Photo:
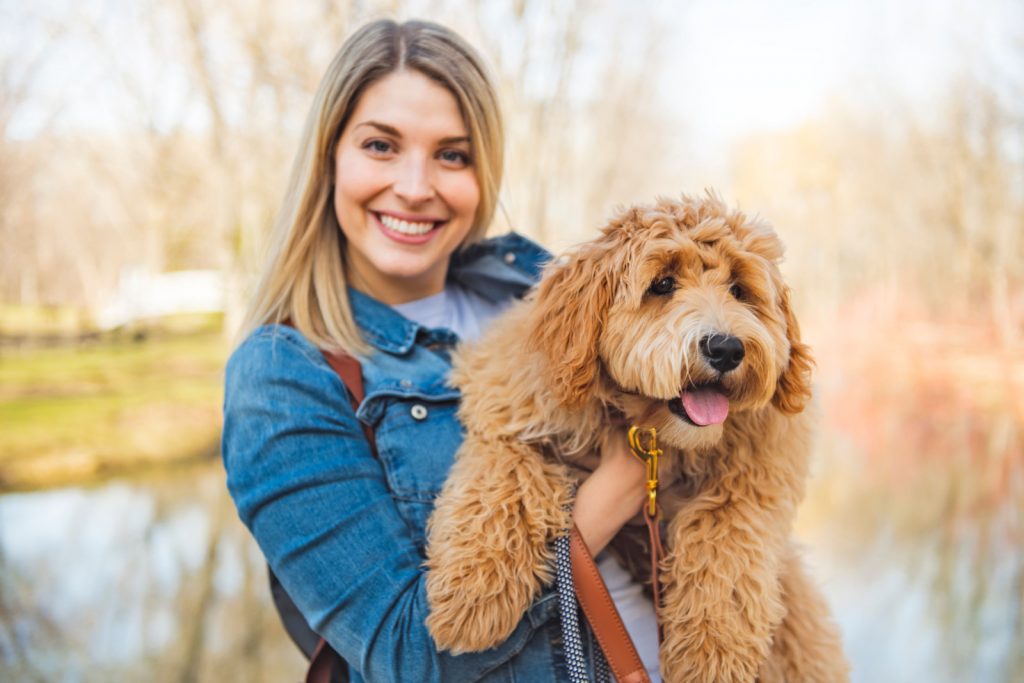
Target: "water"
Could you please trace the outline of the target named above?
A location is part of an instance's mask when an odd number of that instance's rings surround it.
[[[1024,681],[1020,622],[1021,557],[1006,547],[992,566],[977,567],[965,545],[955,558],[944,558],[931,539],[920,539],[918,547],[896,547],[891,539],[882,539],[852,555],[846,550],[829,552],[826,543],[810,550],[808,559],[831,604],[843,635],[845,648],[854,668],[852,680],[859,682],[915,683],[921,681],[941,683]],[[981,594],[976,590],[979,585],[986,586]]]
[[[295,680],[303,669],[303,661],[280,627],[269,600],[263,559],[232,509],[218,464],[155,478],[115,481],[92,488],[72,488],[0,496],[0,567],[3,571],[0,634],[0,679],[60,681],[148,681]],[[1022,680],[1020,631],[1022,558],[1004,532],[1013,529],[1019,510],[1003,508],[983,525],[960,524],[951,537],[935,529],[909,540],[898,524],[871,526],[838,504],[824,517],[812,507],[813,522],[800,525],[808,559],[837,616],[857,682],[976,681],[998,683]],[[876,501],[862,501],[875,512],[862,517],[885,520]],[[831,486],[826,475],[813,484],[814,490]]]
[[[818,330],[814,343],[820,367],[817,394],[822,407],[821,432],[817,446],[819,474],[812,484],[802,514],[801,529],[812,545],[813,558],[843,630],[856,681],[1024,682],[1024,345],[1004,342],[985,324],[958,325],[900,315],[890,321],[872,311],[852,314],[830,331]]]
[[[133,680],[293,680],[302,669],[302,660],[277,623],[267,592],[265,564],[230,506],[220,467],[211,466],[160,478],[116,481],[90,489],[70,488],[0,497],[0,547],[3,575],[0,678],[7,680],[87,681]]]

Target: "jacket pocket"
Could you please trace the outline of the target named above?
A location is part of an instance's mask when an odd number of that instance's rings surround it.
[[[462,441],[462,429],[456,417],[457,400],[447,397],[441,398],[414,395],[402,397],[391,396],[368,399],[381,402],[373,411],[381,416],[375,429],[376,444],[388,484],[399,508],[421,545],[424,541],[424,529],[436,498],[445,481],[457,450]]]

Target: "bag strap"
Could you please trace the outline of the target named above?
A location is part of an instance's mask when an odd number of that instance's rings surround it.
[[[340,675],[342,680],[348,680],[347,666],[342,658],[322,637],[312,655],[304,683],[331,683],[339,679],[335,675]],[[328,363],[341,379],[349,392],[350,404],[356,413],[365,396],[361,365],[357,359],[347,354],[324,352],[323,354]],[[374,456],[378,457],[373,430],[362,422],[362,427]]]
[[[330,645],[327,641],[321,638],[315,649],[311,658],[305,679],[305,683],[347,683],[349,679],[347,665],[341,657]]]
[[[573,581],[578,601],[595,635],[616,680],[620,683],[651,683],[648,674],[625,627],[595,563],[577,527],[573,525],[570,534],[570,552]]]
[[[330,353],[324,350],[323,355],[329,364],[340,377],[348,390],[351,404],[354,413],[358,412],[359,407],[362,403],[365,395],[360,362],[354,357],[341,353]],[[374,457],[378,458],[374,432],[366,423],[360,422]]]

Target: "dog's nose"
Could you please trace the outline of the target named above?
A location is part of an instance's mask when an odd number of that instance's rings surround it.
[[[714,334],[703,338],[700,343],[701,351],[712,367],[723,373],[730,371],[736,368],[744,358],[745,353],[742,341],[734,336],[728,335]]]

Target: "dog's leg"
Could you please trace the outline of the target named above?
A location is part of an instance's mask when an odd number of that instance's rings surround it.
[[[754,681],[770,650],[773,633],[785,614],[779,582],[782,552],[795,504],[768,499],[758,481],[765,472],[735,471],[687,503],[678,512],[669,525],[670,552],[662,565],[664,604],[660,614],[666,636],[661,651],[661,664],[666,682],[734,683]]]
[[[849,679],[849,665],[843,652],[838,629],[832,620],[824,598],[805,572],[796,548],[791,547],[784,561],[781,577],[782,596],[786,611],[786,615],[774,634],[771,653],[760,672],[759,683],[799,683],[806,681],[825,683],[846,683]]]
[[[428,525],[426,592],[431,609],[426,624],[438,648],[456,653],[489,649],[508,638],[544,584],[553,580],[553,538],[569,525],[570,513],[565,509],[570,497],[569,479],[563,466],[546,460],[529,446],[509,438],[497,439],[469,433],[461,447]]]

